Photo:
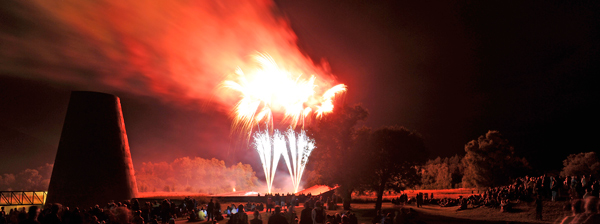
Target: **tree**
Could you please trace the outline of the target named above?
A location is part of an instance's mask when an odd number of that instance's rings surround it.
[[[417,171],[417,164],[423,162],[427,155],[424,141],[420,134],[409,130],[403,127],[393,126],[378,129],[371,134],[368,140],[369,144],[365,153],[361,157],[368,161],[365,167],[368,174],[359,178],[365,180],[364,184],[367,188],[375,191],[377,195],[376,210],[380,210],[382,205],[383,192],[393,190],[397,192],[403,190],[407,187],[415,186],[420,180]]]
[[[48,189],[51,174],[53,168],[53,164],[46,164],[43,166],[41,166],[35,169],[26,169],[18,173],[14,174],[6,174],[0,175],[0,190],[25,191],[44,191]]]
[[[318,176],[318,183],[327,185],[331,187],[338,186],[337,191],[344,201],[344,208],[349,209],[352,191],[359,185],[359,178],[356,178],[356,174],[362,172],[359,164],[364,161],[360,157],[360,148],[356,147],[357,137],[357,131],[356,126],[359,121],[363,121],[368,117],[368,112],[360,106],[351,107],[344,105],[336,105],[333,112],[324,116],[316,122],[316,125],[308,129],[307,133],[315,140],[315,148],[311,156],[311,160],[314,164],[314,176]]]
[[[233,187],[242,191],[255,189],[258,181],[254,171],[250,165],[239,163],[230,167],[226,166],[224,161],[216,159],[205,159],[198,157],[192,158],[186,157],[176,158],[173,162],[147,163],[142,163],[142,166],[137,169],[135,175],[138,186],[138,190],[142,192],[153,189],[163,190],[167,191],[182,190],[189,192],[215,193],[230,192]],[[208,180],[220,180],[218,181],[206,181]]]
[[[563,162],[564,167],[560,174],[563,176],[573,176],[592,175],[598,178],[600,167],[600,160],[595,152],[586,152],[588,153],[581,152],[583,153],[569,155]]]
[[[425,165],[421,167],[421,183],[423,188],[430,189],[444,189],[453,188],[457,186],[461,183],[464,170],[462,162],[462,157],[458,155],[449,158],[448,157],[444,158],[437,157],[436,159],[427,161]]]
[[[466,144],[465,148],[466,154],[463,160],[465,171],[463,178],[463,183],[465,186],[486,187],[500,186],[508,183],[512,177],[523,175],[529,166],[525,159],[515,156],[514,149],[504,137],[497,131],[488,131],[486,135],[480,136],[477,140],[473,140]]]
[[[451,177],[451,186],[452,188],[456,188],[458,186],[462,183],[462,179],[464,175],[464,164],[462,163],[463,157],[458,155],[453,156],[448,159],[448,164]]]

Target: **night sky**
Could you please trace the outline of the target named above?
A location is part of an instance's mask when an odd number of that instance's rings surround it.
[[[348,84],[345,103],[363,105],[371,113],[364,125],[375,128],[387,125],[400,125],[418,131],[425,137],[431,158],[464,154],[464,144],[491,130],[498,130],[514,145],[516,153],[526,157],[534,168],[541,170],[560,169],[566,156],[572,153],[597,151],[598,93],[594,76],[600,74],[600,7],[598,1],[514,1],[326,1],[314,0],[302,1],[280,0],[273,3],[266,1],[267,14],[256,13],[261,21],[272,21],[261,17],[278,18],[289,26],[297,38],[298,49],[315,62],[329,68],[337,83]],[[146,40],[171,27],[188,30],[211,18],[227,17],[224,23],[236,23],[243,18],[231,17],[222,10],[195,23],[166,23],[143,29],[128,25],[127,18],[117,14],[119,10],[94,14],[100,17],[81,23],[65,23],[63,14],[32,4],[2,1],[0,11],[0,173],[11,173],[53,162],[71,90],[83,90],[109,92],[120,97],[135,168],[143,162],[171,161],[184,156],[223,159],[229,164],[240,162],[252,164],[258,176],[263,176],[255,150],[238,147],[230,136],[229,106],[216,96],[214,81],[202,81],[209,76],[219,80],[224,77],[213,70],[189,69],[189,77],[199,77],[203,91],[188,91],[172,76],[146,75],[147,69],[138,69],[121,76],[120,68],[148,68],[161,63],[162,52],[170,59],[194,57],[188,52],[179,54],[181,48],[155,47]],[[95,32],[101,33],[122,22],[109,36],[116,37],[110,46],[130,52],[129,57],[137,60],[120,60],[101,43],[81,41]],[[260,46],[260,38],[232,33],[231,40]],[[226,28],[215,26],[215,29],[190,30],[189,35],[212,36]],[[197,47],[204,54],[211,41],[209,37]],[[109,8],[113,6],[87,6],[79,4],[74,9],[92,10],[96,7]],[[161,77],[167,77],[168,88],[159,88],[152,83],[162,83]],[[196,60],[203,66],[211,67],[204,56]],[[97,29],[74,28],[103,24]],[[182,10],[188,8],[180,6],[161,10]],[[252,23],[239,25],[252,31]],[[167,34],[160,36],[163,42],[170,42]],[[71,62],[82,59],[99,63]],[[253,52],[240,50],[237,54],[247,55]],[[176,33],[178,38],[189,32]],[[94,41],[103,39],[91,35]],[[207,13],[201,10],[192,14]]]

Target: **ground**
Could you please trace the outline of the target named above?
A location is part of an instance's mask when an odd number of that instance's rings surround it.
[[[461,211],[457,211],[457,207],[441,207],[437,205],[426,205],[420,208],[416,208],[415,204],[403,206],[406,208],[411,208],[416,212],[412,223],[552,223],[556,220],[562,218],[562,206],[565,202],[552,202],[548,201],[544,203],[544,220],[540,221],[535,220],[535,208],[531,205],[524,203],[517,205],[514,212],[508,213],[501,213],[499,209],[483,208],[469,208]],[[357,216],[359,224],[370,224],[374,214],[374,203],[352,203],[353,211]],[[383,203],[383,212],[387,212],[400,208],[389,203]],[[267,223],[268,217],[263,211],[261,214],[264,224]],[[327,211],[328,214],[343,213],[342,209],[331,211]],[[300,206],[295,210],[298,215],[304,207]],[[220,224],[226,224],[227,218],[217,223]],[[181,224],[188,221],[181,219],[176,223]],[[250,219],[253,218],[252,214],[248,213]],[[198,222],[202,224],[205,222]]]

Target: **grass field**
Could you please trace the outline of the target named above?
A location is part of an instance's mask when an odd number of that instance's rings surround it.
[[[483,208],[470,208],[461,211],[457,211],[457,207],[442,207],[435,205],[426,205],[420,208],[413,205],[404,206],[404,209],[413,209],[415,216],[410,220],[414,223],[508,223],[552,223],[556,220],[562,218],[562,212],[561,210],[563,203],[557,202],[544,202],[544,219],[541,221],[535,220],[535,210],[532,205],[521,204],[515,208],[515,212],[505,213],[501,213],[499,209]],[[361,203],[352,205],[352,210],[357,216],[359,224],[371,224],[374,214],[374,203]],[[385,202],[383,206],[384,213],[392,212],[401,208]],[[261,215],[264,223],[266,224],[269,216],[263,211]],[[343,210],[339,209],[334,211],[328,210],[327,214],[343,213]],[[296,213],[300,215],[303,206],[296,208]],[[217,223],[220,224],[227,224],[227,218]],[[177,223],[183,223],[188,222],[181,218]],[[250,219],[253,218],[252,214],[248,213]]]
[[[383,203],[383,207],[384,213],[393,212],[402,209],[406,210],[411,209],[414,211],[411,221],[414,223],[551,223],[563,217],[563,213],[562,208],[565,202],[556,202],[544,201],[543,221],[535,220],[535,209],[533,204],[521,203],[516,205],[512,212],[507,212],[503,213],[498,209],[487,208],[483,207],[477,208],[469,208],[465,210],[457,211],[457,207],[441,207],[437,205],[426,205],[420,208],[416,208],[415,204],[399,207],[387,202]],[[375,214],[374,210],[375,204],[375,195],[356,195],[355,199],[366,203],[352,203],[352,210],[357,216],[359,224],[370,224]],[[430,194],[433,193],[435,198],[440,198],[445,197],[456,198],[462,195],[463,197],[470,195],[473,190],[476,195],[478,190],[472,189],[452,189],[448,190],[425,190],[405,191],[410,196],[414,196],[416,193],[421,192]],[[266,224],[269,216],[264,211],[261,214],[264,224]],[[328,214],[342,213],[346,211],[340,209],[333,211],[327,211]],[[386,200],[399,196],[399,194],[390,194],[385,196]],[[295,209],[297,214],[301,214],[302,205]],[[227,218],[217,223],[222,224],[226,224]],[[248,212],[250,220],[254,217]],[[188,222],[182,219],[177,222]],[[235,204],[245,204],[245,202],[240,202]]]
[[[431,195],[432,192],[435,198],[457,198],[460,196],[467,197],[472,194],[479,194],[478,190],[474,188],[460,188],[456,189],[452,189],[430,190],[406,190],[401,193],[405,193],[410,197],[415,197],[417,193],[421,192],[425,194]],[[364,195],[360,195],[354,194],[353,199],[361,200],[366,201],[376,201],[376,193],[368,193]],[[400,193],[390,192],[386,192],[383,197],[384,200],[390,200],[393,198],[399,197]]]

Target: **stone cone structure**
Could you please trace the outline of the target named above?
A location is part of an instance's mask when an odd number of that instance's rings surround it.
[[[63,127],[49,187],[46,203],[60,203],[65,206],[85,208],[98,204],[102,206],[112,200],[116,202],[131,199],[137,197],[138,193],[130,151],[119,98],[113,95],[103,93],[82,91],[72,91]]]

